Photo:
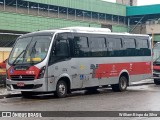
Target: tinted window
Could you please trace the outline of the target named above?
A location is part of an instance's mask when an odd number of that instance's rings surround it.
[[[129,39],[126,38],[122,41],[124,41],[123,46],[125,48],[135,48],[136,47],[135,40],[136,39],[128,38]]]
[[[149,48],[148,40],[146,39],[138,39],[136,40],[137,44],[137,48],[138,50],[136,52],[138,56],[150,56],[151,54],[151,50]]]
[[[121,39],[119,38],[108,38],[108,50],[110,51],[117,50],[121,50],[122,44],[121,43]]]
[[[127,38],[127,37],[123,39],[123,47],[124,51],[123,49],[123,55],[126,56],[135,56],[136,54],[136,46],[135,39],[131,38]]]
[[[69,52],[67,40],[57,40],[56,43],[56,56],[59,57],[68,57],[69,56]]]
[[[108,51],[107,56],[114,57],[122,56],[122,40],[119,38],[118,38],[111,37],[107,39],[107,45]]]
[[[69,42],[68,44],[69,40],[68,42],[68,37],[67,33],[59,33],[61,34],[56,34],[56,36],[52,46],[52,49],[50,54],[49,65],[54,64],[52,63],[58,62],[64,60],[68,57],[70,57]]]
[[[137,39],[137,48],[148,48],[148,40],[144,39]]]
[[[76,43],[77,46],[75,47],[82,48],[88,48],[88,38],[86,37],[75,37],[74,39]]]
[[[75,57],[88,57],[89,55],[89,50],[88,41],[88,37],[79,36],[75,36],[74,39],[74,43],[75,47],[74,54]]]
[[[106,47],[105,43],[106,45],[105,41],[105,38],[102,38],[98,37],[100,38],[96,37],[98,38],[92,37],[89,41],[89,45],[91,49],[102,49]]]
[[[89,45],[92,58],[93,57],[98,57],[105,56],[105,51],[107,50],[106,47],[106,42],[105,38],[101,37],[91,37],[89,40]]]

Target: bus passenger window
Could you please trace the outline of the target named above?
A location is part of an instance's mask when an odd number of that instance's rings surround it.
[[[59,57],[68,57],[69,56],[69,52],[68,47],[67,40],[58,40],[56,43],[56,56]]]
[[[77,57],[88,57],[89,55],[89,50],[88,41],[88,37],[79,36],[75,36],[74,38],[75,46],[74,56]]]
[[[135,56],[136,54],[136,43],[134,38],[127,38],[127,37],[123,39],[123,50],[124,48],[123,54],[126,56]]]
[[[138,55],[146,56],[150,56],[151,52],[149,48],[149,44],[147,39],[139,39],[137,40],[138,44],[137,47],[139,51],[139,54]]]
[[[121,46],[122,48],[121,39],[119,38],[114,38],[110,37],[110,39],[109,37],[107,43],[108,41],[107,45],[108,44],[107,48],[108,46],[108,56],[121,56],[122,55],[122,51]]]

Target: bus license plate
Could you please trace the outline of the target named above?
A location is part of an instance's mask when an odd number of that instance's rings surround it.
[[[22,82],[18,82],[17,85],[19,87],[23,87],[24,85],[24,83]]]

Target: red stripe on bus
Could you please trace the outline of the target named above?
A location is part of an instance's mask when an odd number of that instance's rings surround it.
[[[10,67],[7,72],[9,78],[10,80],[10,76],[13,75],[34,75],[35,77],[35,79],[37,79],[40,71],[37,67],[33,66],[32,66],[27,70],[14,70],[13,67]],[[11,73],[11,69],[13,69],[13,73]]]
[[[132,63],[120,63],[104,64],[98,64],[98,68],[94,71],[94,78],[99,78],[112,77],[119,76],[120,72],[125,69],[126,70],[128,71],[129,75],[147,74],[148,74],[152,73],[151,66],[151,62],[136,62]]]

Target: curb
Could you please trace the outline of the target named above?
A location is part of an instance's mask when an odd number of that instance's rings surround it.
[[[19,94],[8,94],[4,95],[0,95],[0,99],[8,98],[17,97],[21,97],[23,95]]]
[[[133,84],[129,86],[139,86],[144,85],[153,84],[155,83],[141,83],[137,84]]]
[[[139,86],[143,85],[154,84],[154,83],[153,79],[145,79],[147,80],[143,80],[136,82],[131,82],[133,83],[129,86]]]

